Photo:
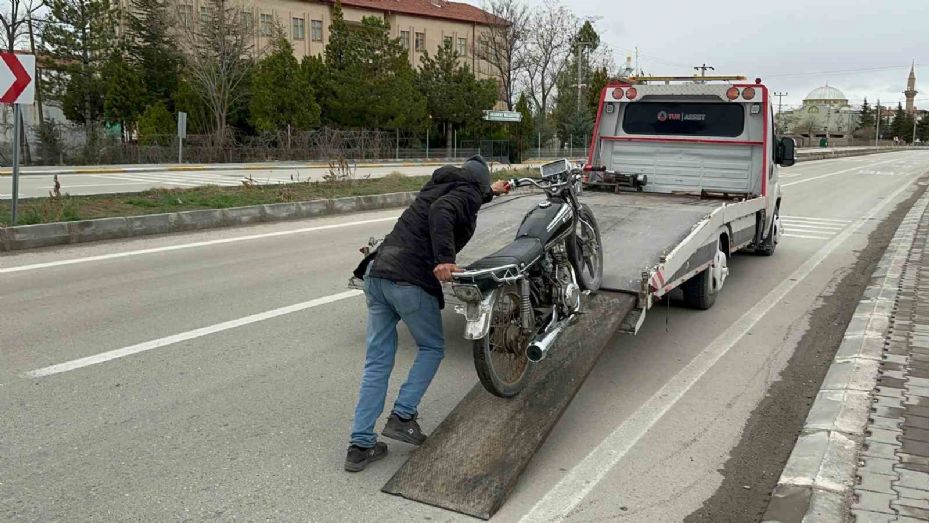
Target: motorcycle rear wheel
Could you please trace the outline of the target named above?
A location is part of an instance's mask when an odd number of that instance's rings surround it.
[[[517,285],[507,285],[502,288],[494,304],[489,331],[485,337],[474,342],[473,353],[475,368],[481,383],[487,391],[499,397],[508,398],[517,395],[524,387],[530,372],[531,365],[526,352],[532,336],[521,328],[520,313],[520,294]]]
[[[595,293],[602,285],[603,267],[603,251],[599,226],[591,208],[585,204],[581,204],[578,215],[577,229],[574,241],[568,240],[567,247],[569,257],[576,273],[579,285],[584,289]]]

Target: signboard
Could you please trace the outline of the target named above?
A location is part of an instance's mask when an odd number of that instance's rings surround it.
[[[10,104],[33,104],[35,97],[35,85],[33,81],[35,74],[35,55],[18,54],[10,52],[0,52],[0,92],[0,102]]]
[[[182,139],[186,139],[187,129],[187,112],[178,112],[177,131],[177,136]]]
[[[508,111],[486,110],[485,109],[483,119],[487,121],[510,122],[521,122],[522,118],[522,113],[515,111]]]

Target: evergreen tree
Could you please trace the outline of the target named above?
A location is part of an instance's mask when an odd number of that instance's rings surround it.
[[[593,71],[588,82],[589,85],[587,93],[587,104],[591,113],[595,116],[599,108],[600,98],[603,90],[609,82],[609,74],[606,67],[600,67]]]
[[[869,104],[867,98],[865,97],[859,114],[858,125],[857,129],[869,129],[874,127],[875,121],[875,113]]]
[[[905,112],[901,103],[898,103],[898,107],[895,111],[893,121],[891,125],[892,136],[899,139],[901,141],[908,142],[912,141],[913,125],[913,118]]]
[[[257,63],[251,82],[250,120],[258,131],[275,131],[290,126],[296,129],[305,130],[319,123],[320,111],[308,78],[301,69],[293,53],[293,49],[286,37],[281,34],[274,39],[270,53]]]
[[[556,79],[557,92],[552,117],[556,132],[562,145],[570,141],[569,147],[583,147],[589,139],[592,129],[594,117],[599,104],[600,91],[608,82],[608,74],[605,68],[600,68],[596,71],[591,68],[590,60],[584,56],[585,49],[588,57],[596,51],[600,44],[599,36],[588,20],[583,24],[574,39],[571,56]],[[579,79],[582,85],[579,93],[578,84]],[[585,88],[583,83],[590,83]]]
[[[349,27],[343,19],[340,5],[337,1],[333,8],[330,29],[330,41],[326,48],[327,84],[323,96],[325,121],[344,127],[367,127],[410,130],[421,129],[427,120],[425,100],[415,86],[415,74],[408,61],[408,54],[398,41],[389,36],[389,26],[383,19],[376,17],[364,17],[360,25]]]
[[[518,162],[524,160],[527,152],[531,149],[533,140],[535,134],[531,109],[528,97],[524,91],[518,99],[514,109],[522,115],[522,119],[515,127],[515,132],[517,148],[519,155]]]
[[[148,107],[141,115],[138,122],[139,142],[145,144],[153,144],[160,143],[164,144],[166,138],[173,138],[173,134],[176,124],[174,118],[162,102],[156,102]]]
[[[50,0],[48,18],[43,31],[43,40],[54,65],[51,81],[54,96],[62,102],[62,108],[67,118],[78,123],[89,123],[99,119],[103,112],[103,94],[105,90],[102,71],[110,50],[116,46],[114,30],[116,26],[113,8],[108,0]]]
[[[417,84],[426,101],[427,110],[435,122],[445,130],[447,147],[452,147],[453,130],[479,122],[483,109],[492,108],[496,98],[496,83],[492,80],[477,80],[468,67],[459,64],[460,55],[449,46],[442,46],[433,58],[427,52],[423,52],[422,65],[417,75]]]
[[[183,63],[183,58],[176,41],[176,32],[172,24],[174,18],[169,10],[169,3],[162,0],[130,0],[130,9],[126,10],[127,22],[127,42],[129,62],[140,72],[143,82],[145,94],[145,105],[163,101],[170,112],[174,107],[173,97],[177,89]]]
[[[920,142],[925,143],[929,142],[929,116],[923,116],[919,121],[917,125],[917,138]]]
[[[138,118],[145,105],[145,94],[146,88],[142,75],[124,59],[121,52],[113,51],[103,70],[103,76],[105,88],[103,113],[105,121],[109,124],[120,126],[122,133],[122,139],[126,141],[131,138]]]

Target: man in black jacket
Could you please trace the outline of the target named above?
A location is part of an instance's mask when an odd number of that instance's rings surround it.
[[[475,229],[478,209],[496,195],[505,194],[510,189],[504,181],[491,184],[489,167],[482,157],[476,156],[467,160],[461,167],[444,166],[436,170],[377,250],[365,259],[354,272],[355,276],[363,279],[368,311],[365,366],[345,466],[346,471],[356,472],[386,455],[387,445],[377,440],[374,430],[376,420],[383,412],[387,389],[397,347],[397,323],[403,319],[419,347],[418,353],[407,379],[401,388],[382,434],[387,437],[419,446],[426,438],[416,420],[419,403],[436,373],[444,354],[444,341],[441,316],[444,300],[440,282],[451,280],[453,273],[459,270],[455,263],[457,254],[470,239]]]

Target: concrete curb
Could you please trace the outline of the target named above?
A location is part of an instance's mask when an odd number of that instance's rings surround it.
[[[886,337],[888,333],[906,260],[913,242],[919,220],[929,203],[929,193],[919,199],[903,220],[873,274],[870,285],[865,290],[806,420],[805,424],[775,489],[764,517],[764,522],[846,521],[855,484],[859,449],[864,439]]]
[[[114,239],[232,226],[307,218],[336,214],[409,206],[417,192],[404,192],[289,203],[269,204],[234,208],[197,210],[172,213],[108,218],[70,222],[61,222],[0,228],[0,251],[14,251],[33,248]]]
[[[323,169],[329,167],[329,162],[299,162],[295,163],[279,162],[262,163],[230,164],[171,164],[149,165],[115,166],[73,166],[24,168],[20,174],[25,176],[67,174],[125,174],[153,172],[196,171],[236,171],[259,170]],[[433,166],[439,166],[463,161],[461,159],[437,158],[426,160],[387,160],[372,162],[360,162],[352,165],[357,168],[379,168]],[[0,170],[0,176],[11,176],[11,170],[7,167]]]

